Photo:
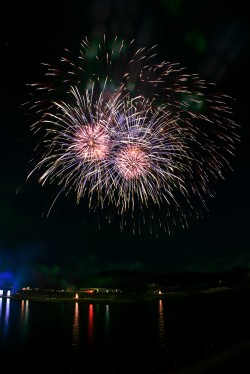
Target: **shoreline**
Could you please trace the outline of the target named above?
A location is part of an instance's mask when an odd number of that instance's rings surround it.
[[[101,302],[122,303],[130,303],[135,302],[152,301],[156,301],[166,299],[170,296],[165,295],[160,297],[156,296],[143,296],[139,295],[137,296],[128,296],[100,297],[77,297],[79,298],[72,297],[74,298],[67,297],[63,298],[59,297],[41,297],[37,296],[23,297],[9,296],[11,297],[5,297],[3,298],[22,301],[23,300],[43,302],[74,302],[97,303]]]
[[[20,300],[26,300],[44,302],[91,302],[95,303],[102,302],[123,303],[156,301],[163,300],[179,298],[185,298],[208,295],[221,292],[238,291],[231,288],[220,287],[222,288],[214,288],[198,291],[186,291],[170,292],[158,294],[159,293],[151,294],[113,294],[105,295],[107,294],[83,295],[78,295],[78,297],[74,297],[76,293],[66,296],[62,296],[57,294],[35,295],[29,295],[24,293],[20,294],[16,294],[9,296],[2,295],[1,298],[7,299]]]

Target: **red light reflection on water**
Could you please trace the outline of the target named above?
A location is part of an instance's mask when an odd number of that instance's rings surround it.
[[[94,319],[94,309],[93,304],[89,304],[88,313],[88,340],[89,346],[92,346],[93,342],[93,335]]]
[[[165,328],[164,311],[163,302],[160,298],[159,303],[159,309],[158,326],[158,332],[160,343],[163,347],[165,344]]]

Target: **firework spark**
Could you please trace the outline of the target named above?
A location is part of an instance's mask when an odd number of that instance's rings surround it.
[[[110,138],[110,132],[112,128],[112,121],[114,108],[116,104],[115,99],[110,102],[103,102],[103,98],[100,96],[98,102],[93,103],[93,90],[85,92],[85,95],[81,95],[77,89],[72,87],[70,92],[68,102],[53,102],[53,110],[43,113],[40,125],[43,125],[44,134],[44,140],[41,144],[44,149],[43,155],[30,174],[28,178],[36,171],[40,170],[44,170],[39,178],[39,182],[44,185],[48,181],[52,182],[56,180],[66,194],[73,189],[77,192],[77,202],[88,193],[91,202],[92,194],[98,191],[99,195],[105,180],[105,165],[109,152],[111,139]]]
[[[126,145],[119,153],[118,151],[116,165],[119,172],[125,180],[139,179],[146,175],[147,171],[149,167],[148,156],[146,152],[139,146],[134,146]]]
[[[76,132],[72,143],[76,154],[77,154],[80,160],[84,162],[86,160],[91,162],[96,161],[103,159],[107,155],[108,151],[109,136],[101,125],[93,123],[82,127]]]
[[[229,159],[234,154],[235,144],[239,139],[236,130],[237,126],[232,119],[228,96],[214,94],[211,90],[214,86],[204,81],[196,74],[188,74],[177,64],[167,62],[155,63],[155,47],[132,50],[132,41],[127,48],[126,43],[115,38],[110,48],[105,41],[98,45],[89,43],[87,39],[83,40],[78,59],[66,57],[61,58],[61,67],[46,65],[49,81],[41,84],[32,84],[35,94],[32,104],[37,116],[31,127],[34,132],[43,131],[43,155],[32,170],[28,178],[36,172],[40,173],[39,180],[41,184],[55,182],[61,187],[60,192],[68,193],[74,191],[77,203],[87,197],[90,209],[105,210],[110,220],[114,213],[121,218],[121,228],[131,216],[137,222],[145,221],[145,217],[149,216],[151,221],[155,222],[155,212],[164,212],[166,217],[160,220],[160,224],[167,228],[178,220],[182,226],[187,226],[187,214],[200,215],[200,206],[206,207],[206,196],[214,196],[214,187],[230,167]]]

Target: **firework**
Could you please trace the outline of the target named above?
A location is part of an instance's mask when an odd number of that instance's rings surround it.
[[[44,152],[41,158],[32,171],[28,178],[36,171],[44,170],[39,178],[39,183],[44,184],[48,181],[53,182],[55,179],[67,195],[73,188],[76,193],[77,203],[87,193],[91,202],[92,194],[97,193],[101,202],[100,192],[105,181],[105,167],[110,150],[113,112],[116,104],[116,100],[103,103],[103,99],[100,95],[98,102],[93,103],[93,90],[85,92],[85,95],[81,95],[77,89],[72,87],[69,96],[68,102],[53,102],[53,110],[43,113],[40,125],[43,125],[44,135],[45,133],[43,144]]]
[[[152,108],[152,103],[140,101],[139,109],[137,100],[126,100],[118,98],[105,102],[101,96],[94,104],[92,92],[86,91],[85,95],[81,95],[76,88],[72,88],[69,94],[68,102],[54,103],[54,113],[50,112],[43,115],[43,122],[45,134],[44,146],[45,152],[28,177],[36,172],[40,173],[39,181],[42,185],[56,181],[61,188],[61,192],[68,194],[73,191],[76,195],[76,202],[80,203],[81,199],[87,197],[90,209],[105,208],[108,217],[112,216],[114,207],[121,218],[121,227],[124,223],[124,216],[138,213],[142,207],[156,206],[168,210],[172,207],[179,206],[176,196],[178,192],[186,196],[186,190],[182,176],[183,171],[189,167],[188,156],[185,147],[185,139],[181,138],[175,118],[161,108],[156,110]]]
[[[89,207],[97,213],[104,210],[109,220],[118,216],[122,227],[132,218],[136,225],[146,221],[146,216],[154,223],[161,216],[159,223],[167,228],[177,221],[183,226],[187,226],[187,215],[199,215],[202,208],[206,207],[207,195],[213,196],[216,184],[230,167],[229,159],[234,152],[235,144],[239,139],[236,130],[237,126],[233,121],[228,96],[213,93],[213,85],[205,82],[196,74],[187,74],[185,70],[177,64],[167,62],[155,63],[155,47],[133,50],[132,42],[128,44],[115,38],[110,47],[105,40],[100,44],[91,44],[86,39],[82,41],[79,58],[61,57],[59,68],[46,65],[48,82],[30,85],[35,88],[32,106],[36,111],[36,117],[31,127],[34,132],[41,131],[43,154],[29,175],[40,173],[38,180],[42,184],[55,182],[64,194],[75,193],[77,203],[87,198]]]

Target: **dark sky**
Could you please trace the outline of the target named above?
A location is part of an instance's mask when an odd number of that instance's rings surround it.
[[[156,272],[199,271],[217,271],[226,270],[238,265],[250,266],[249,229],[249,160],[249,112],[250,20],[245,1],[241,0],[231,4],[227,1],[141,0],[45,1],[31,3],[27,1],[5,5],[1,10],[4,20],[1,31],[1,101],[2,107],[1,136],[0,231],[0,283],[9,283],[37,285],[44,279],[53,280],[61,277],[65,278],[89,272],[114,269],[125,269]],[[145,230],[140,234],[132,234],[128,229],[121,233],[118,224],[102,222],[99,228],[96,216],[89,217],[84,206],[76,206],[72,199],[61,196],[48,218],[46,214],[56,193],[56,186],[41,187],[37,182],[25,183],[26,177],[30,170],[29,160],[33,157],[34,140],[29,129],[29,125],[21,107],[27,97],[27,84],[41,79],[41,62],[57,62],[65,47],[76,51],[85,35],[90,39],[102,32],[112,36],[119,35],[127,40],[135,39],[138,45],[149,47],[157,43],[158,59],[179,63],[208,81],[215,82],[217,91],[226,93],[235,98],[233,105],[234,119],[240,126],[241,143],[237,145],[235,155],[231,163],[233,171],[227,173],[226,178],[218,184],[215,198],[208,200],[208,210],[200,220],[191,220],[188,230],[177,229],[173,237],[161,231],[157,237]]]

